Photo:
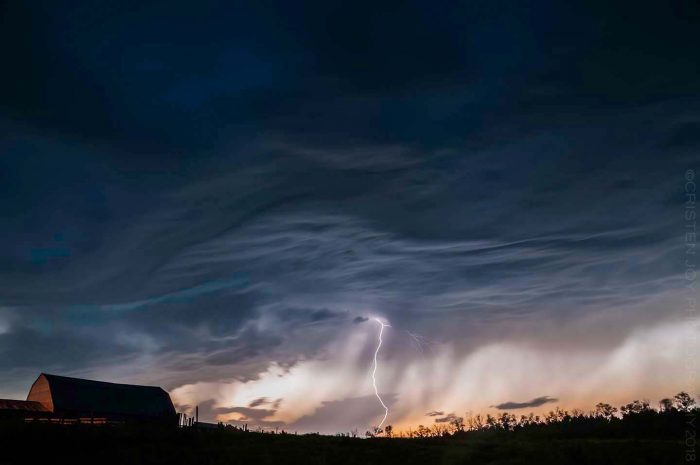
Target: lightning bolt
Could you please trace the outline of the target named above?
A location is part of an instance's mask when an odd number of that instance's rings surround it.
[[[390,327],[390,325],[383,323],[379,318],[373,318],[380,325],[380,329],[378,337],[378,344],[374,354],[374,361],[372,374],[373,386],[375,395],[384,409],[385,411],[382,421],[379,424],[377,428],[381,428],[383,424],[386,420],[389,412],[389,410],[379,394],[376,381],[376,372],[378,368],[378,362],[377,357],[380,349],[382,345],[382,339],[383,331],[385,327]]]

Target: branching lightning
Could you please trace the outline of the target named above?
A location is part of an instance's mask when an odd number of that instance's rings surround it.
[[[425,355],[425,351],[424,348],[428,349],[429,352],[433,353],[433,346],[438,344],[437,343],[427,338],[418,334],[413,333],[405,329],[405,331],[411,339],[414,345],[419,352],[423,355]]]
[[[388,416],[389,410],[379,394],[376,381],[376,372],[378,368],[378,362],[377,357],[379,352],[382,345],[382,339],[383,331],[385,327],[390,327],[390,325],[386,324],[377,318],[373,318],[380,325],[380,329],[378,337],[378,344],[374,354],[374,361],[372,374],[373,386],[375,394],[385,411],[384,415],[382,420],[377,427],[378,429],[382,427]]]

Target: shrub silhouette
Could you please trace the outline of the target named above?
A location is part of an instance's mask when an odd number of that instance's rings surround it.
[[[617,408],[607,403],[598,403],[593,411],[585,412],[579,409],[568,411],[557,407],[542,416],[531,413],[517,416],[505,411],[495,416],[489,414],[485,416],[468,414],[464,417],[456,417],[448,424],[437,424],[430,427],[419,424],[416,430],[401,432],[392,431],[391,437],[417,438],[458,437],[487,437],[495,435],[512,434],[522,438],[548,437],[553,438],[597,438],[604,439],[621,438],[674,439],[683,438],[689,416],[696,417],[700,411],[694,398],[686,392],[680,392],[672,398],[660,399],[658,409],[652,408],[649,400],[634,400]]]

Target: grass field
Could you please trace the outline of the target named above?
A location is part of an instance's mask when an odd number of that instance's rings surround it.
[[[3,445],[2,464],[25,464],[29,463],[118,464],[351,464],[589,464],[601,465],[648,464],[656,465],[685,463],[683,440],[583,439],[524,439],[512,434],[487,438],[459,438],[389,439],[383,438],[363,439],[329,436],[246,433],[224,430],[200,431],[193,429],[151,430],[124,428],[61,427],[42,425],[25,425],[18,428],[8,428],[0,431]]]

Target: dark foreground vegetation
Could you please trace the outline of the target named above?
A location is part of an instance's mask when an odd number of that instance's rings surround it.
[[[695,428],[699,411],[691,397],[686,395],[662,402],[660,409],[652,409],[647,402],[632,402],[619,410],[601,403],[595,411],[587,414],[556,409],[542,419],[529,415],[516,418],[510,414],[466,421],[456,418],[450,428],[423,428],[408,437],[386,437],[386,430],[379,436],[363,439],[342,435],[335,436],[276,434],[244,431],[229,426],[210,429],[185,428],[157,429],[128,426],[65,426],[41,424],[3,425],[0,429],[0,441],[3,446],[0,464],[56,463],[93,464],[418,464],[652,464],[656,465],[696,463]]]

